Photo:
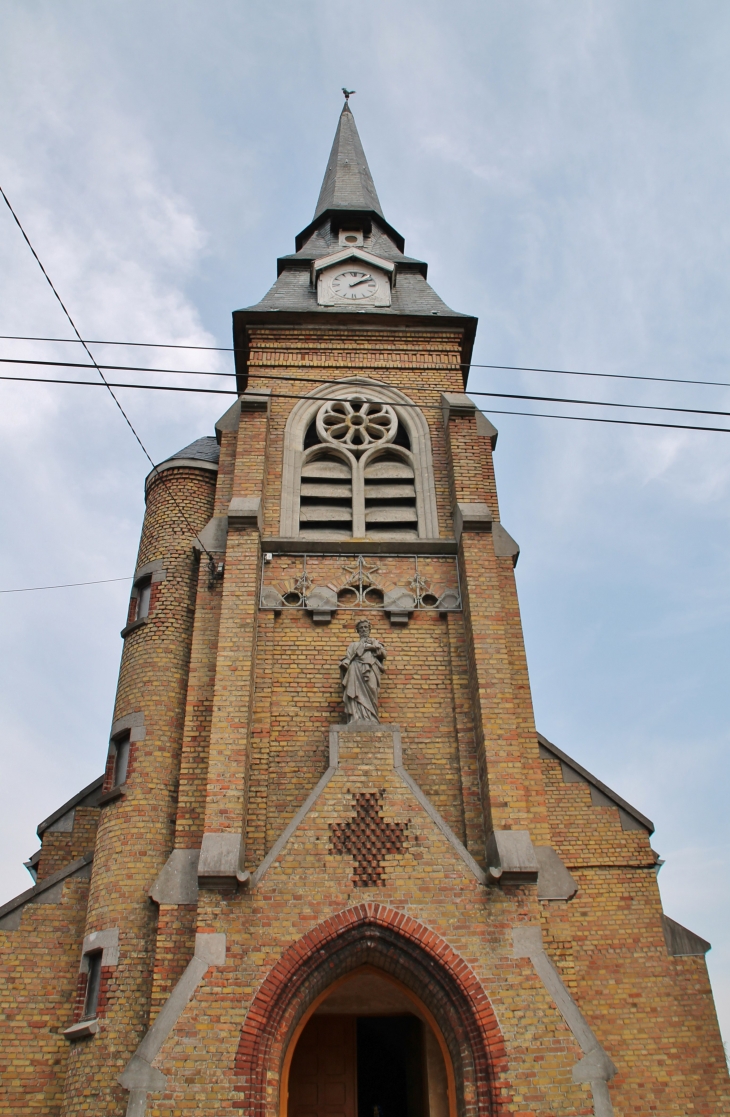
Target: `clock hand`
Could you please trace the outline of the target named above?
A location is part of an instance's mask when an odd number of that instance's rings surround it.
[[[354,282],[349,284],[351,288],[366,282],[370,282],[373,278],[369,275],[365,277]]]

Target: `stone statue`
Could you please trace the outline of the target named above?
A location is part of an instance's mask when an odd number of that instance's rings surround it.
[[[350,644],[339,666],[342,674],[343,695],[348,724],[355,721],[368,721],[379,722],[378,707],[380,681],[386,655],[386,651],[382,643],[370,636],[371,624],[367,619],[362,619],[355,625],[359,640]]]

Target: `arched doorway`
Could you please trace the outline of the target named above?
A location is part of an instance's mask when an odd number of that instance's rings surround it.
[[[340,911],[310,929],[285,950],[261,983],[244,1020],[235,1061],[235,1088],[240,1098],[235,1107],[245,1117],[288,1117],[288,1077],[297,1041],[317,1008],[347,977],[368,966],[394,981],[425,1016],[441,1048],[447,1073],[453,1076],[455,1103],[449,1110],[460,1117],[497,1117],[510,1111],[511,1099],[506,1085],[507,1059],[499,1025],[486,992],[465,960],[435,931],[397,909],[371,902]]]
[[[454,1074],[448,1049],[433,1016],[417,996],[391,976],[367,964],[336,981],[316,999],[296,1029],[285,1058],[281,1084],[281,1117],[456,1117]]]

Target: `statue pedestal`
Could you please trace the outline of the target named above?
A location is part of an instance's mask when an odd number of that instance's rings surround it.
[[[356,753],[364,745],[369,751],[374,747],[379,751],[383,750],[392,751],[392,766],[398,768],[402,765],[401,729],[399,725],[381,723],[368,720],[359,720],[343,725],[330,726],[330,764],[336,765],[354,749]],[[361,744],[355,739],[360,736],[367,738]],[[340,739],[344,736],[345,740]]]

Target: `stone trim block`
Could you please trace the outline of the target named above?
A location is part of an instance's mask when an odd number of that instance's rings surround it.
[[[564,782],[583,782],[590,785],[592,802],[596,806],[613,806],[618,808],[623,830],[638,829],[646,829],[650,835],[654,832],[653,822],[564,752],[541,734],[537,733],[540,755],[544,758],[560,760]],[[602,793],[606,801],[602,801],[593,795],[594,789]]]
[[[502,523],[494,522],[492,529],[494,550],[497,557],[505,557],[512,558],[513,562],[513,567],[516,566],[520,552],[520,547],[501,524]]]
[[[224,553],[226,548],[228,529],[228,516],[213,516],[198,534],[193,543],[193,550],[200,554],[204,549],[211,553]]]
[[[607,1083],[617,1074],[617,1068],[600,1044],[562,980],[558,971],[545,951],[542,942],[541,927],[523,924],[513,928],[513,953],[515,958],[529,958],[533,966],[584,1054],[583,1058],[573,1067],[573,1081],[577,1083],[590,1083],[593,1094],[595,1117],[613,1117],[613,1109]]]
[[[195,957],[207,962],[209,966],[224,966],[226,961],[226,933],[200,933],[196,933]]]
[[[205,885],[214,885],[218,882],[235,879],[242,867],[241,862],[243,843],[242,833],[206,833],[203,837],[197,871],[198,880]]]
[[[87,876],[91,873],[88,868],[93,860],[93,853],[89,852],[73,862],[17,896],[0,907],[0,930],[18,930],[23,907],[28,903],[37,902],[45,902],[41,898],[44,894],[70,877],[85,871]],[[62,891],[58,890],[54,893],[54,902],[60,901]]]
[[[487,504],[483,502],[475,502],[471,503],[457,502],[453,511],[454,531],[455,537],[458,543],[464,531],[487,532],[492,531],[493,517]]]
[[[110,741],[114,739],[129,730],[130,742],[140,741],[144,740],[146,735],[145,722],[145,717],[143,711],[139,710],[123,716],[115,720],[112,724],[110,735]]]
[[[93,932],[86,936],[83,941],[81,962],[78,971],[84,973],[88,972],[88,953],[102,949],[102,967],[114,967],[118,965],[119,957],[119,931],[118,927]]]
[[[664,937],[668,954],[673,957],[704,956],[711,948],[711,944],[695,933],[686,928],[666,915],[662,914],[662,922]]]
[[[227,516],[229,530],[233,528],[244,529],[254,528],[263,532],[263,522],[262,503],[260,497],[234,497],[230,503]]]
[[[556,851],[551,846],[536,846],[534,849],[539,866],[538,885],[538,900],[570,900],[577,892],[578,886]]]
[[[528,830],[494,830],[487,839],[486,850],[488,868],[487,875],[489,882],[493,884],[509,882],[531,883],[537,881],[539,872],[539,863]]]
[[[134,621],[124,627],[120,632],[120,637],[124,639],[136,630],[141,628],[147,624],[149,620],[149,617],[145,616]]]
[[[75,810],[71,809],[61,816],[54,822],[47,827],[48,832],[58,832],[69,833],[73,832],[75,815]]]
[[[148,894],[152,900],[159,904],[198,904],[198,868],[200,856],[200,849],[177,849],[172,852]]]
[[[306,597],[306,607],[311,612],[313,623],[330,623],[332,615],[338,608],[337,594],[329,586],[317,586]]]
[[[215,433],[218,444],[220,445],[222,440],[222,433],[226,432],[237,431],[240,425],[241,409],[240,398],[232,404],[215,424]]]
[[[222,933],[197,934],[196,938],[195,953],[178,982],[118,1080],[121,1085],[131,1093],[127,1107],[127,1117],[145,1117],[148,1093],[162,1091],[166,1084],[166,1077],[151,1065],[203,978],[210,966],[221,966],[225,964],[226,950],[226,935]]]
[[[104,774],[85,787],[40,823],[38,824],[36,832],[40,840],[45,831],[55,828],[54,824],[71,812],[78,806],[97,806],[99,796],[104,780]]]
[[[496,448],[498,436],[498,430],[466,393],[441,393],[441,402],[444,425],[447,426],[451,417],[468,417],[475,416],[477,436],[489,438],[492,451]]]
[[[99,801],[99,806],[103,807],[112,802],[125,796],[127,792],[127,784],[125,783],[111,788],[100,796]]]
[[[271,389],[265,389],[257,388],[257,389],[244,392],[238,400],[241,412],[267,411],[270,403],[271,395]]]
[[[83,1020],[71,1026],[63,1031],[63,1036],[70,1042],[85,1038],[91,1037],[99,1032],[100,1026],[98,1021],[95,1017],[94,1019]]]
[[[132,596],[136,596],[137,592],[136,587],[136,583],[141,579],[149,576],[152,583],[156,583],[166,580],[167,575],[161,559],[156,559],[140,566],[135,572],[133,578],[133,584]]]

